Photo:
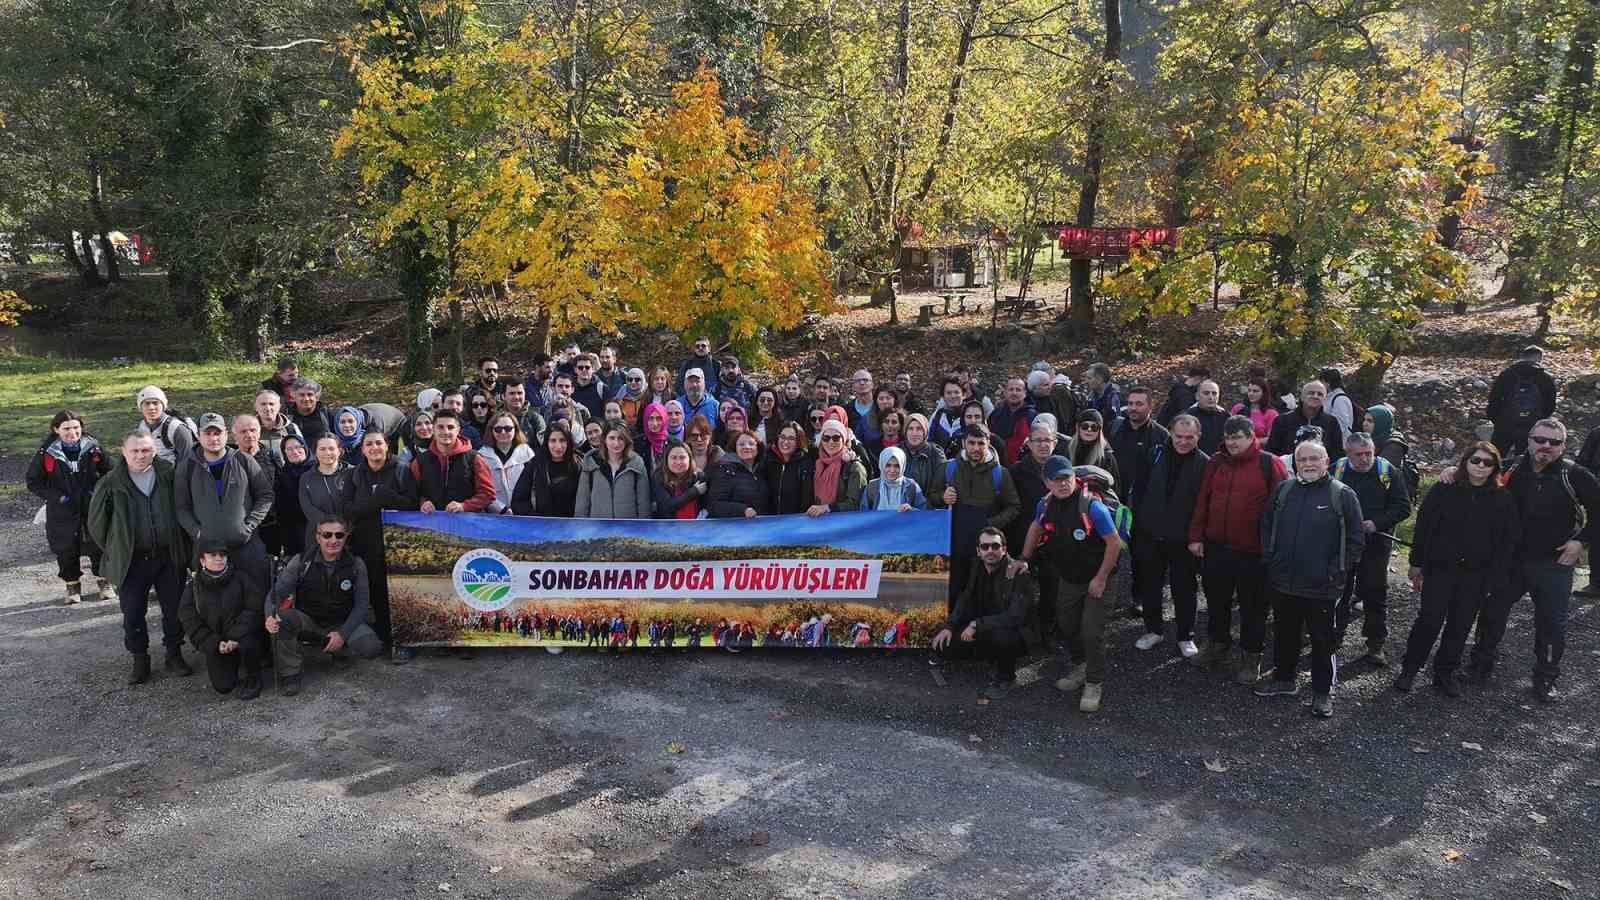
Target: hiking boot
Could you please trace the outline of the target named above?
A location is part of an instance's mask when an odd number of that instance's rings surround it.
[[[1243,685],[1255,684],[1261,676],[1262,653],[1254,653],[1246,651],[1242,655],[1240,666],[1234,675],[1235,683]]]
[[[1385,667],[1389,665],[1389,659],[1386,653],[1383,642],[1375,641],[1367,641],[1367,651],[1364,658],[1375,666],[1381,667]]]
[[[149,654],[133,654],[133,664],[126,683],[130,685],[136,685],[145,683],[149,680],[151,673],[151,662]]]
[[[97,595],[100,600],[107,601],[116,602],[118,598],[113,587],[105,578],[101,577],[97,579],[98,583]]]
[[[1199,653],[1199,649],[1193,640],[1181,640],[1177,642],[1177,646],[1183,658],[1191,660]]]
[[[281,685],[281,693],[285,696],[294,696],[300,694],[302,683],[302,676],[298,674],[282,676]]]
[[[1254,692],[1257,696],[1267,697],[1274,696],[1293,696],[1297,694],[1299,689],[1298,679],[1284,680],[1279,680],[1275,678],[1268,678],[1263,680],[1255,687]]]
[[[1079,663],[1070,670],[1067,675],[1057,680],[1055,686],[1058,690],[1069,693],[1082,687],[1086,681],[1086,663]]]
[[[79,604],[81,601],[81,585],[80,581],[70,581],[65,584],[65,594],[64,605],[70,606]]]
[[[1331,695],[1327,694],[1315,694],[1311,706],[1311,712],[1313,716],[1320,718],[1331,718],[1333,711]]]
[[[1416,671],[1402,671],[1395,681],[1394,686],[1394,690],[1404,693],[1408,693],[1413,689],[1416,675]]]
[[[1007,680],[994,680],[989,683],[982,692],[983,696],[992,701],[1002,700],[1008,697],[1015,683]]]
[[[179,677],[185,677],[193,675],[194,671],[183,657],[181,650],[175,649],[167,652],[163,666],[165,671]]]
[[[245,674],[239,685],[238,696],[240,700],[247,701],[257,699],[261,692],[261,680],[259,671]]]
[[[1452,676],[1436,677],[1434,683],[1434,688],[1448,698],[1459,698],[1462,694],[1459,682]]]
[[[1542,704],[1551,704],[1559,701],[1559,695],[1554,688],[1553,682],[1542,679],[1534,679],[1533,693],[1536,700]]]
[[[1147,632],[1136,640],[1135,647],[1142,651],[1147,651],[1160,644],[1164,641],[1164,635],[1153,632]]]
[[[391,662],[395,665],[404,665],[409,663],[415,658],[416,652],[414,648],[408,647],[396,647],[391,657]]]
[[[1231,645],[1213,642],[1194,656],[1187,658],[1190,664],[1203,669],[1227,662],[1231,656]]]
[[[1084,685],[1080,701],[1079,708],[1081,712],[1088,713],[1098,712],[1101,708],[1102,694],[1103,689],[1101,684],[1091,684]]]

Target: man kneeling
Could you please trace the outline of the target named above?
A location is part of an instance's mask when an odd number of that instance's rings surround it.
[[[345,518],[330,515],[319,522],[314,533],[317,546],[291,558],[280,573],[271,595],[265,623],[267,631],[275,636],[274,659],[285,696],[299,694],[306,646],[319,648],[322,652],[347,657],[350,652],[365,659],[377,658],[383,649],[381,640],[369,625],[370,603],[367,570],[363,561],[345,549],[350,528]]]
[[[259,604],[264,587],[230,562],[226,541],[202,536],[199,545],[200,568],[183,592],[178,609],[178,617],[191,644],[204,655],[211,684],[218,693],[228,694],[238,687],[240,700],[253,700],[260,694],[260,637],[262,615]]]
[[[932,664],[939,665],[947,655],[987,659],[994,665],[991,680],[984,693],[990,699],[1002,699],[1015,683],[1016,662],[1025,650],[1022,628],[1039,594],[1034,578],[1027,573],[1010,573],[1012,560],[1006,552],[1004,534],[992,525],[979,532],[977,547],[980,565],[973,568],[967,583],[957,598],[954,609],[944,626],[931,640]],[[959,628],[959,641],[952,641]]]

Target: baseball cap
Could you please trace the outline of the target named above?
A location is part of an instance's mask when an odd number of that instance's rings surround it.
[[[1074,474],[1074,470],[1070,461],[1065,456],[1053,455],[1047,459],[1043,466],[1042,476],[1044,480],[1051,481],[1070,476]]]
[[[685,380],[689,378],[699,378],[704,380],[704,371],[700,368],[691,368],[686,370],[684,374]]]
[[[198,430],[203,431],[214,428],[223,431],[227,430],[223,416],[214,412],[203,414],[198,421]]]

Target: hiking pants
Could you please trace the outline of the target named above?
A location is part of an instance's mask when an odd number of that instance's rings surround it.
[[[1303,597],[1284,594],[1274,589],[1271,594],[1275,620],[1274,643],[1276,670],[1273,677],[1283,682],[1297,679],[1298,661],[1302,646],[1302,630],[1309,630],[1311,642],[1313,692],[1318,695],[1331,694],[1336,674],[1334,616],[1335,601],[1331,598]]]
[[[299,675],[302,671],[306,652],[319,653],[325,645],[329,634],[336,629],[322,626],[297,608],[278,612],[281,626],[274,642],[275,665],[280,676]],[[346,657],[353,655],[372,660],[382,654],[383,643],[369,625],[361,624],[356,627],[343,647],[333,654]]]
[[[1197,611],[1199,561],[1182,542],[1161,540],[1147,534],[1140,536],[1134,553],[1135,563],[1142,567],[1142,581],[1137,588],[1143,592],[1136,595],[1140,601],[1146,633],[1163,634],[1162,586],[1169,580],[1175,613],[1177,641],[1192,640]]]
[[[1366,536],[1362,556],[1349,571],[1336,612],[1336,638],[1341,645],[1351,619],[1352,600],[1359,600],[1363,605],[1363,636],[1369,644],[1381,645],[1388,637],[1386,618],[1388,587],[1388,571],[1392,550],[1391,539],[1372,534]]]
[[[1208,613],[1208,634],[1210,642],[1225,647],[1231,646],[1231,625],[1233,604],[1238,602],[1240,643],[1246,653],[1263,653],[1265,647],[1267,612],[1265,571],[1261,556],[1236,550],[1215,543],[1207,543],[1201,566]]]
[[[1088,584],[1076,584],[1062,579],[1058,590],[1057,605],[1057,623],[1061,636],[1065,667],[1069,669],[1078,662],[1086,664],[1086,683],[1101,684],[1105,675],[1105,657],[1104,634],[1107,602],[1113,594],[1109,585],[1101,598],[1089,597]]]
[[[1419,610],[1409,635],[1402,665],[1403,672],[1414,673],[1421,670],[1443,629],[1443,637],[1433,658],[1433,671],[1436,682],[1450,678],[1460,665],[1466,641],[1474,620],[1488,600],[1495,576],[1489,572],[1442,566],[1426,566],[1424,570]]]
[[[1503,590],[1494,592],[1479,618],[1477,639],[1473,652],[1473,666],[1486,673],[1492,670],[1508,622],[1510,611],[1525,594],[1531,596],[1535,607],[1534,662],[1533,679],[1553,683],[1559,678],[1561,660],[1564,654],[1566,632],[1575,568],[1548,560],[1518,562]]]

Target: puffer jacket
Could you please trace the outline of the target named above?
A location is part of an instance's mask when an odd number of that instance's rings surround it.
[[[69,460],[59,440],[53,439],[41,446],[30,463],[25,479],[28,490],[45,501],[47,542],[53,554],[68,553],[83,534],[91,498],[100,479],[110,471],[110,462],[105,452],[92,436],[85,434],[80,439],[76,457]]]
[[[263,599],[266,586],[257,584],[236,566],[231,564],[219,577],[203,571],[188,582],[180,599],[178,616],[190,643],[201,653],[215,653],[223,640],[239,641],[258,634],[263,628]]]
[[[621,471],[613,472],[609,465],[602,462],[598,450],[585,456],[582,463],[575,508],[575,518],[631,519],[650,518],[652,514],[652,499],[650,479],[642,459],[636,454],[630,453]]]
[[[711,469],[705,504],[711,518],[734,518],[744,516],[746,509],[754,509],[759,516],[772,513],[771,500],[772,492],[765,476],[765,466],[759,465],[753,469],[731,455]]]
[[[1243,454],[1231,455],[1224,449],[1210,458],[1205,467],[1188,530],[1188,542],[1218,545],[1240,552],[1259,556],[1261,552],[1259,524],[1271,492],[1288,475],[1280,459],[1261,450],[1259,438]]]
[[[503,461],[492,446],[487,443],[477,451],[487,466],[494,483],[495,498],[483,511],[496,515],[510,508],[515,488],[526,465],[533,461],[535,455],[532,446],[525,444],[515,445],[507,458]]]
[[[942,496],[945,486],[945,471],[947,458],[942,448],[933,442],[931,438],[914,451],[904,442],[900,446],[907,456],[904,475],[917,483],[928,500],[929,508],[943,508]]]

